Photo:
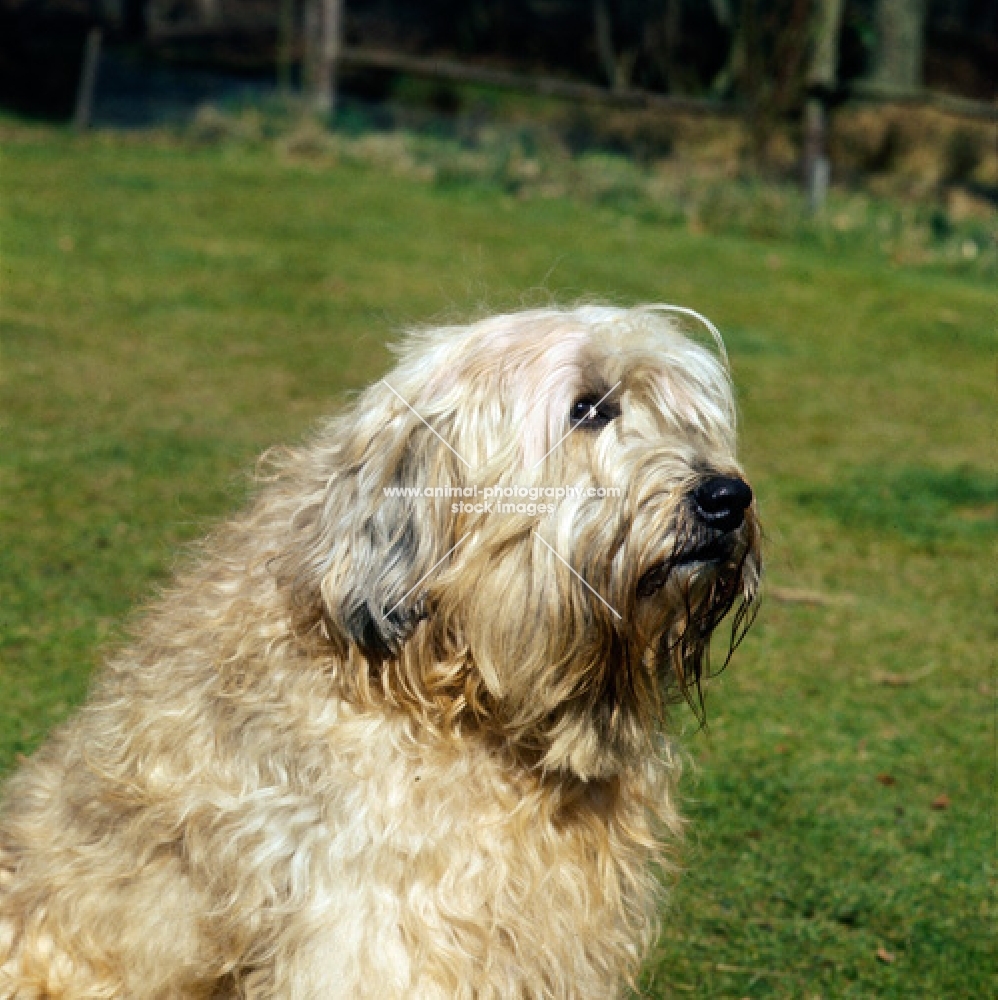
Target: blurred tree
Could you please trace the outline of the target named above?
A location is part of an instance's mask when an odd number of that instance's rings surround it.
[[[196,5],[199,17],[200,23],[208,27],[212,27],[221,24],[222,18],[221,4],[219,0],[197,0]]]
[[[928,0],[877,0],[875,20],[876,30],[876,42],[873,67],[870,80],[877,88],[887,91],[910,92],[921,86],[925,20]]]
[[[829,93],[835,89],[837,83],[838,51],[839,38],[844,4],[844,0],[813,0],[808,81],[809,90]]]
[[[331,115],[335,113],[336,99],[336,72],[341,44],[342,16],[342,0],[311,0],[317,10],[318,27],[315,48],[315,68],[312,75],[313,87],[312,99],[314,107],[321,113]]]
[[[758,165],[768,163],[770,142],[780,123],[799,116],[804,103],[808,84],[809,58],[813,20],[812,13],[818,0],[742,0],[736,3],[730,1],[723,6],[730,12],[733,34],[728,63],[715,80],[714,89],[718,94],[729,93],[742,101],[745,107],[753,157]]]
[[[611,88],[618,91],[627,89],[635,84],[635,71],[640,68],[643,85],[654,84],[657,88],[676,90],[676,58],[679,45],[683,0],[592,0],[595,48],[604,77]]]
[[[728,48],[727,57],[722,67],[711,82],[711,91],[718,95],[725,95],[731,88],[734,81],[740,77],[744,69],[744,44],[743,33],[737,29],[741,19],[737,15],[733,0],[711,0],[710,6],[718,22],[733,39]]]
[[[614,27],[606,0],[594,0],[593,7],[596,47],[603,71],[609,86],[616,91],[622,91],[630,86],[632,73],[637,56],[637,49],[632,46],[621,47],[614,43]]]
[[[837,84],[838,55],[844,0],[814,0],[811,16],[810,46],[804,126],[804,181],[809,197],[809,205],[812,213],[822,208],[829,181],[830,164],[826,154],[826,141],[828,106]]]

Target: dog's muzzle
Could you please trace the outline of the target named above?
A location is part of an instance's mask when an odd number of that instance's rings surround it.
[[[738,477],[724,476],[712,476],[701,483],[691,492],[686,533],[677,549],[672,562],[676,566],[707,562],[722,562],[730,558],[738,543],[737,533],[744,523],[745,515],[753,500],[753,493],[749,485]]]

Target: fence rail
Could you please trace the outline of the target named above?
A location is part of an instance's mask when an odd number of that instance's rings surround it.
[[[340,54],[339,64],[362,68],[376,68],[436,79],[498,87],[558,98],[632,108],[648,108],[732,116],[740,115],[744,109],[733,103],[698,98],[667,95],[636,89],[613,90],[598,85],[552,77],[525,74],[446,59],[417,57],[387,50],[359,47],[345,47]]]
[[[886,90],[863,83],[856,83],[849,88],[850,99],[856,103],[869,103],[916,107],[929,107],[959,117],[976,120],[998,122],[998,104],[974,100],[923,89],[915,92],[906,93]]]

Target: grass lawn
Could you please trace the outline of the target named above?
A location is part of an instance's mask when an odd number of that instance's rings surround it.
[[[996,994],[996,838],[993,582],[997,519],[992,443],[995,289],[982,277],[903,267],[860,251],[840,256],[802,243],[702,235],[568,199],[518,201],[487,187],[434,186],[361,168],[289,162],[270,149],[192,149],[157,137],[84,136],[6,123],[2,130],[2,539],[0,572],[0,771],[10,768],[84,697],[88,676],[130,613],[169,574],[179,548],[241,502],[254,456],[270,444],[296,440],[346,393],[377,377],[390,364],[385,341],[407,324],[556,299],[659,300],[690,305],[711,315],[727,336],[742,409],[743,454],[767,527],[768,592],[757,625],[708,697],[709,731],[697,733],[688,712],[675,715],[692,759],[684,789],[691,823],[685,871],[664,917],[664,934],[644,979],[648,997],[984,997]]]

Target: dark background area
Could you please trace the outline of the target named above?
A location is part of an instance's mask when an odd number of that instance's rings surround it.
[[[622,0],[603,3],[575,0],[349,0],[344,5],[343,44],[413,55],[452,58],[483,66],[674,95],[708,97],[732,103],[767,102],[778,116],[796,113],[806,89],[805,68],[809,23],[817,0]],[[96,25],[104,30],[100,85],[103,114],[119,125],[146,124],[135,109],[144,105],[166,119],[191,110],[206,99],[297,85],[308,9],[302,0],[0,0],[0,105],[20,113],[58,120],[71,116],[87,32]],[[981,101],[993,101],[998,63],[998,0],[930,0],[924,10],[921,85],[931,90]],[[844,99],[873,72],[878,49],[878,4],[917,8],[925,0],[845,0],[837,57],[837,99]],[[391,93],[395,74],[385,70],[346,68],[340,72],[341,93],[375,102]]]

